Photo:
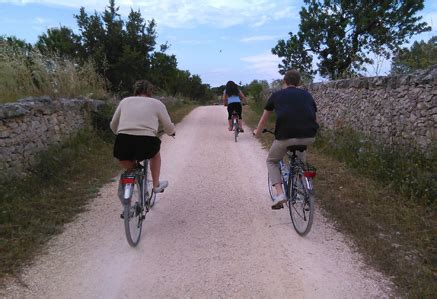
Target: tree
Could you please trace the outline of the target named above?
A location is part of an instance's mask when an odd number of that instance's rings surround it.
[[[80,37],[73,32],[70,28],[63,26],[58,27],[60,28],[52,28],[47,30],[47,33],[44,33],[38,37],[38,41],[35,45],[38,50],[43,54],[50,53],[56,53],[62,56],[76,58],[84,55],[80,55],[80,51],[82,50],[80,42]]]
[[[392,63],[391,70],[391,74],[402,74],[411,72],[415,70],[424,69],[437,64],[437,36],[433,36],[428,42],[422,41],[418,42],[414,42],[410,49],[406,48],[403,48],[398,51],[393,58]]]
[[[388,59],[392,53],[408,40],[412,35],[431,30],[425,22],[418,22],[423,18],[415,14],[424,8],[423,0],[366,0],[304,0],[305,5],[300,12],[301,20],[297,34],[289,33],[290,37],[288,41],[279,40],[276,46],[272,49],[272,53],[282,58],[282,63],[278,66],[281,73],[292,68],[300,70],[304,75],[303,77],[311,78],[315,73],[312,63],[315,56],[318,61],[318,70],[321,76],[333,79],[345,78],[356,75],[365,69],[364,65],[373,63],[372,59],[368,58],[369,53],[382,54]]]
[[[177,82],[178,79],[177,74],[177,60],[175,55],[168,55],[161,51],[162,52],[156,52],[152,54],[150,71],[148,76],[150,81],[155,85],[159,86],[163,89],[168,91],[174,86],[174,82]]]
[[[85,57],[91,57],[96,61],[99,71],[109,80],[114,91],[130,91],[134,82],[140,78],[147,78],[150,70],[151,62],[151,57],[156,41],[156,23],[154,20],[146,21],[142,18],[140,11],[131,11],[126,22],[124,22],[118,12],[119,8],[115,6],[115,0],[109,0],[109,4],[102,14],[94,13],[94,15],[88,15],[83,7],[80,10],[79,14],[75,16],[81,33],[80,38],[84,51]]]
[[[269,92],[269,85],[267,81],[263,80],[254,80],[248,85],[247,90],[248,95],[252,97],[256,103],[261,103],[265,100],[266,100],[267,95]]]

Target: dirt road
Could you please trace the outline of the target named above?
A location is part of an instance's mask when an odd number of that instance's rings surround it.
[[[89,209],[66,227],[65,232],[50,242],[46,254],[38,258],[32,267],[25,270],[21,283],[13,282],[4,291],[5,297],[60,298],[187,298],[247,298],[350,298],[389,297],[391,283],[380,274],[366,267],[341,236],[321,215],[317,214],[312,230],[307,237],[301,238],[294,232],[287,210],[271,211],[267,187],[266,152],[250,133],[242,133],[238,143],[234,142],[232,133],[227,131],[225,108],[218,106],[196,108],[177,128],[177,138],[164,137],[162,147],[162,178],[170,181],[169,187],[158,199],[153,211],[147,216],[141,242],[137,248],[130,248],[125,239],[122,221],[119,217],[121,206],[116,195],[117,182],[106,185],[101,191],[101,195],[90,203]]]

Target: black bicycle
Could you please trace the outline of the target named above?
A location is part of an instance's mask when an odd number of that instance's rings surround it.
[[[148,170],[149,160],[145,160],[138,163],[136,169],[124,172],[121,176],[119,187],[119,196],[123,206],[123,212],[120,217],[124,219],[125,232],[127,240],[130,246],[135,247],[139,243],[141,235],[143,222],[145,219],[147,214],[155,204],[156,195],[153,191],[153,184],[149,177]]]
[[[280,167],[282,179],[290,215],[294,228],[299,235],[304,236],[310,231],[313,222],[315,210],[314,190],[312,181],[316,174],[316,169],[307,163],[303,163],[298,157],[296,153],[298,151],[302,152],[307,149],[307,145],[297,145],[287,147],[287,155],[280,162]],[[270,177],[268,177],[268,186],[270,195],[273,201],[273,187],[271,183]],[[265,128],[262,132],[274,134],[274,132]],[[277,210],[283,208],[283,205],[276,207]]]
[[[239,117],[237,112],[234,110],[231,115],[232,127],[233,132],[234,130],[234,136],[235,142],[237,142],[238,136],[240,132],[241,129],[240,128],[238,120]]]

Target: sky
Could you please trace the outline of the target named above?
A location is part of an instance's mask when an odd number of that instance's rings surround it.
[[[299,12],[303,4],[303,0],[138,0],[115,0],[122,18],[126,18],[131,9],[140,10],[145,20],[155,19],[157,23],[157,45],[167,42],[171,45],[168,54],[175,54],[178,62],[178,68],[200,76],[203,82],[215,86],[223,85],[229,80],[245,84],[255,80],[265,80],[270,81],[282,78],[278,71],[279,58],[271,53],[271,49],[276,45],[279,39],[288,39],[288,32],[297,33],[300,20]],[[67,26],[78,34],[78,29],[74,15],[79,13],[79,9],[83,6],[88,13],[102,12],[108,4],[108,0],[0,0],[0,35],[15,36],[32,44],[38,41],[38,37],[52,27]],[[409,43],[410,44],[415,40],[427,40],[437,33],[437,1],[425,0],[425,9],[419,13],[431,27],[433,31],[416,35]],[[383,61],[379,70],[374,67],[369,67],[367,75],[386,75],[389,69],[389,62]],[[323,80],[316,76],[316,81]]]

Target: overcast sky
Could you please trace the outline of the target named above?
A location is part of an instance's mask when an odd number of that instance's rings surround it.
[[[157,22],[158,45],[167,41],[171,46],[168,52],[176,55],[179,68],[201,76],[203,82],[216,86],[224,84],[229,80],[245,83],[249,83],[255,79],[271,80],[280,78],[277,66],[280,60],[271,53],[271,48],[275,46],[278,39],[287,39],[289,31],[298,32],[299,13],[303,0],[204,0],[200,1],[192,0],[116,0],[116,5],[120,7],[121,16],[126,18],[131,8],[140,10],[146,21],[154,18]],[[102,12],[109,1],[101,0],[0,0],[0,35],[14,35],[31,43],[36,42],[38,37],[49,28],[63,25],[71,28],[77,33],[77,26],[73,15],[78,13],[81,6],[85,6],[87,13]],[[414,39],[427,40],[437,32],[437,1],[426,0],[424,10],[420,13],[433,28],[433,32],[417,35]],[[378,74],[383,75],[389,69],[386,62]],[[375,69],[369,68],[369,75],[375,75]]]

